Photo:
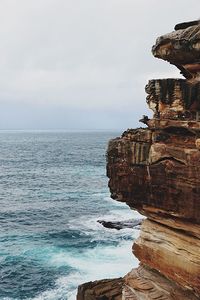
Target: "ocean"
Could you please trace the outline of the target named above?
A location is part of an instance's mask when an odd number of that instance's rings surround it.
[[[118,230],[105,228],[96,220],[125,220],[138,217],[137,213],[132,211],[124,204],[115,201],[109,198],[108,180],[106,176],[106,148],[109,139],[119,136],[120,132],[84,132],[48,131],[0,131],[0,300],[75,300],[77,286],[84,282],[97,279],[122,276],[138,263],[131,253],[132,242],[138,235],[138,229],[126,229]]]

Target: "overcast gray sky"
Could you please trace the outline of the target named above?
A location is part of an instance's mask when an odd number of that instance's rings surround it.
[[[165,62],[154,58],[151,53],[151,48],[157,36],[172,31],[175,24],[183,21],[187,21],[199,18],[200,6],[199,0],[84,0],[0,0],[0,129],[123,129],[138,126],[138,120],[142,114],[151,114],[146,105],[144,87],[149,78],[180,77],[178,70]]]

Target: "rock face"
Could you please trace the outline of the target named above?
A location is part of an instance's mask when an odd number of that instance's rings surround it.
[[[177,66],[181,70],[183,75],[188,79],[193,79],[191,78],[199,77],[200,69],[199,59],[200,51],[200,22],[198,21],[191,22],[179,24],[175,26],[175,31],[169,34],[159,37],[156,42],[152,49],[153,54],[155,57],[163,59]]]
[[[147,103],[154,114],[152,120],[144,116],[142,122],[146,124],[147,128],[130,129],[123,133],[121,137],[110,141],[108,146],[107,157],[107,174],[109,178],[109,186],[112,198],[127,203],[131,209],[135,209],[148,218],[142,224],[140,237],[136,240],[133,246],[133,252],[140,262],[140,267],[124,277],[122,289],[122,300],[142,300],[147,299],[172,300],[200,299],[200,150],[200,25],[199,21],[177,24],[174,31],[157,39],[156,43],[152,50],[154,56],[165,60],[177,66],[186,79],[158,79],[150,80],[146,87],[147,97]]]
[[[103,280],[85,283],[78,288],[77,300],[122,300],[122,287],[124,284],[124,279],[120,278],[117,279]]]
[[[184,289],[177,285],[175,282],[170,280],[165,277],[160,275],[160,273],[146,266],[140,266],[139,268],[133,269],[130,273],[125,276],[122,294],[122,299],[131,300],[190,300],[195,300],[199,299],[192,293],[188,289]]]
[[[198,137],[195,133],[183,128],[179,124],[179,127],[152,128],[154,130],[144,129],[140,130],[142,136],[138,138],[138,129],[136,132],[132,131],[131,136],[129,131],[119,138],[110,142],[108,149],[108,162],[107,173],[110,178],[109,185],[113,198],[121,201],[125,201],[130,207],[136,209],[147,216],[151,213],[156,213],[163,217],[175,217],[180,220],[191,221],[200,224],[200,152],[196,144]]]

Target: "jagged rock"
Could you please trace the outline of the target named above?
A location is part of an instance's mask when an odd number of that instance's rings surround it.
[[[139,122],[144,123],[146,125],[148,125],[148,121],[150,120],[148,116],[144,115],[143,115],[142,119],[139,120]]]
[[[78,287],[77,300],[122,300],[122,288],[123,282],[124,282],[122,278],[117,278],[119,279],[114,279],[102,280],[91,282],[86,283]]]
[[[132,229],[137,227],[142,224],[142,219],[135,219],[133,220],[116,221],[110,221],[100,220],[96,221],[101,224],[106,228],[114,229],[119,230],[123,229],[128,228]]]
[[[191,22],[187,24],[183,25],[184,24],[178,25],[174,28],[178,29],[171,33],[162,36],[157,39],[155,44],[152,49],[152,52],[155,57],[163,59],[168,61],[172,64],[176,65],[181,71],[184,76],[188,79],[194,78],[199,76],[200,68],[199,55],[200,57],[200,23],[195,21],[193,23]]]
[[[200,82],[194,83],[190,83],[182,79],[162,79],[158,80],[150,80],[146,87],[147,97],[147,102],[149,106],[153,111],[155,115],[154,116],[162,119],[187,120],[191,120],[198,121],[200,108]]]

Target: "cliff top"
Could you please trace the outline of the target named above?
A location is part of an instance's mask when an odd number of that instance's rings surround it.
[[[184,76],[188,79],[196,77],[200,72],[200,21],[196,21],[188,22],[177,24],[175,27],[175,31],[172,32],[159,37],[156,42],[152,49],[152,52],[155,57],[160,58],[169,62],[173,64],[179,68]]]

